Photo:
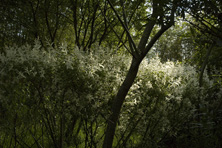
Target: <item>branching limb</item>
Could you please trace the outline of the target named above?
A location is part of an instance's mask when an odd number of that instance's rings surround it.
[[[135,43],[132,38],[132,36],[131,36],[129,31],[127,27],[124,23],[120,17],[118,13],[115,9],[113,5],[110,1],[111,0],[107,0],[112,9],[117,17],[122,26],[126,32],[129,39],[129,42],[132,42],[129,44],[132,44],[132,48],[134,49],[130,49],[131,53],[135,56],[136,56],[136,48],[137,50]]]

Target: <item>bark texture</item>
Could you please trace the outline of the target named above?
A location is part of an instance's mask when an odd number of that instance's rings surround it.
[[[131,65],[126,77],[119,90],[115,98],[112,108],[112,113],[108,121],[108,125],[106,131],[103,147],[104,148],[112,148],[112,144],[116,127],[116,126],[122,105],[128,92],[134,81],[137,75],[140,63],[141,63],[141,61],[134,58],[133,59]]]

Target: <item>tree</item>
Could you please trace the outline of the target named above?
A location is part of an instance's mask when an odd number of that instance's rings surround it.
[[[167,1],[163,2],[156,0],[152,0],[152,12],[147,23],[142,36],[137,47],[133,40],[129,30],[128,25],[127,18],[125,14],[124,1],[120,1],[123,15],[122,14],[123,20],[113,6],[112,1],[108,0],[109,3],[114,12],[115,12],[116,16],[121,23],[123,27],[127,34],[130,49],[129,51],[133,57],[130,68],[123,83],[122,84],[117,94],[113,103],[112,108],[111,114],[109,119],[103,147],[105,148],[112,147],[112,143],[118,118],[119,117],[121,108],[126,96],[136,77],[139,67],[140,63],[150,50],[154,44],[164,32],[168,30],[172,25],[173,27],[175,14],[185,17],[184,10],[190,10],[193,12],[198,12],[199,8],[206,8],[207,3],[200,1],[200,3],[196,2],[192,3],[191,7],[187,7],[189,2],[185,1]],[[155,25],[156,24],[160,24],[160,29],[151,37],[151,33]],[[204,20],[199,20],[205,25]],[[180,7],[180,9],[176,8]],[[199,18],[202,19],[202,17]]]
[[[217,38],[222,38],[221,33],[218,32],[221,32],[222,24],[221,25],[222,20],[221,15],[222,13],[221,8],[222,10],[222,5],[221,1],[217,0],[213,1],[208,0],[204,0],[204,1],[191,1],[186,3],[186,5],[191,5],[191,7],[185,8],[184,11],[192,17],[187,17],[186,20],[187,21],[192,25],[199,30],[204,34],[209,34]]]
[[[42,46],[46,46],[45,38],[47,38],[53,46],[57,44],[62,41],[63,34],[66,33],[64,29],[67,29],[68,23],[62,15],[68,15],[67,6],[68,5],[67,1],[63,1],[59,0],[51,1],[46,0],[42,1],[38,0],[18,1],[14,1],[10,0],[6,1],[2,0],[1,3],[1,13],[2,11],[1,20],[2,30],[3,36],[1,36],[3,47],[6,45],[10,45],[11,41],[19,45],[32,42],[36,39],[40,39]]]
[[[131,65],[124,81],[119,89],[117,94],[114,100],[112,105],[111,114],[108,120],[108,123],[105,136],[103,147],[106,148],[111,148],[114,136],[117,123],[124,100],[137,75],[139,67],[140,64],[152,47],[162,34],[166,31],[172,26],[174,25],[174,16],[179,3],[176,0],[172,1],[166,1],[162,2],[157,0],[152,1],[152,12],[149,18],[148,17],[149,21],[146,24],[141,38],[137,47],[135,43],[133,40],[129,30],[128,25],[127,18],[125,14],[124,3],[125,2],[121,1],[122,4],[123,20],[120,17],[118,13],[115,9],[111,1],[109,0],[108,0],[109,4],[115,13],[122,25],[127,34],[130,49],[129,52],[131,53],[132,57]],[[156,24],[160,23],[160,28],[154,36],[150,36],[152,31]]]

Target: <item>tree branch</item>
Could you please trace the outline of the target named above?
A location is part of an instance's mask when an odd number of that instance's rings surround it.
[[[141,51],[142,53],[141,55],[143,59],[150,50],[155,43],[165,31],[167,31],[170,27],[174,25],[175,21],[174,23],[174,14],[176,10],[176,6],[177,5],[173,4],[173,7],[171,11],[170,20],[168,24],[167,25],[163,25],[161,28],[154,36],[150,41],[146,47],[144,48],[146,49],[142,49],[145,45],[144,45],[145,41],[142,42],[144,42],[143,45],[140,46],[143,47],[139,49],[141,50],[141,49],[143,50]],[[153,15],[157,15],[155,13],[155,11],[154,9]],[[147,32],[149,33],[152,31],[150,30]],[[143,38],[147,38],[148,41],[148,37],[147,36]],[[150,28],[152,24],[151,22],[150,26]],[[146,31],[145,29],[144,33]],[[148,25],[147,27],[149,27]]]
[[[124,23],[120,17],[118,13],[115,9],[113,5],[110,1],[111,0],[107,0],[115,14],[120,22],[122,26],[126,32],[129,39],[129,42],[131,42],[133,49],[130,49],[132,54],[134,54],[135,58],[137,56],[136,51],[137,49],[134,41],[133,40],[127,27]]]
[[[155,1],[153,1],[153,10],[150,20],[147,24],[145,30],[144,29],[143,34],[141,38],[139,43],[138,48],[140,51],[141,52],[144,50],[147,43],[152,30],[156,22],[158,16],[157,11],[157,2]]]

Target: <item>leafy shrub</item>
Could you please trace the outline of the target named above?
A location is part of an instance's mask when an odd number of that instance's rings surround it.
[[[5,147],[22,147],[34,145],[48,147],[52,146],[57,147],[62,145],[65,147],[101,147],[107,120],[111,103],[117,92],[125,76],[128,69],[130,60],[128,56],[120,53],[113,53],[111,50],[98,47],[90,53],[84,53],[77,49],[68,49],[65,44],[57,49],[49,47],[46,50],[42,49],[38,41],[33,47],[27,45],[20,47],[15,46],[6,48],[4,53],[0,54],[0,132],[1,145]],[[211,136],[216,139],[210,141],[207,137],[214,130],[221,131],[219,124],[221,121],[220,105],[215,111],[214,108],[217,104],[222,91],[220,88],[216,87],[217,91],[215,91],[215,83],[209,79],[205,72],[203,79],[203,86],[199,88],[199,81],[198,72],[192,66],[177,62],[171,62],[161,63],[159,58],[157,57],[148,60],[144,60],[140,67],[139,73],[135,82],[127,96],[126,100],[122,109],[120,118],[115,137],[115,145],[118,147],[163,147],[167,145],[178,145],[181,147],[194,146],[199,144],[197,140],[204,140],[213,143],[218,142],[218,131]],[[198,131],[201,131],[202,136],[198,139]],[[190,136],[194,140],[189,140]],[[183,140],[187,142],[180,142]]]

